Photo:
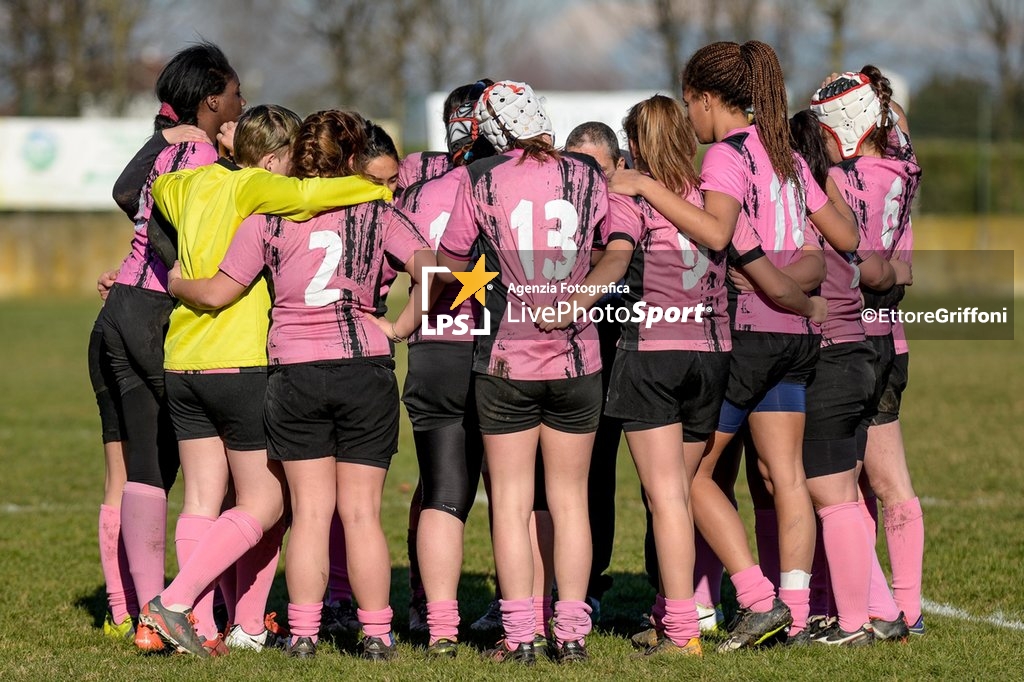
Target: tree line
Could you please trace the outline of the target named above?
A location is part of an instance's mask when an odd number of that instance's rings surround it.
[[[628,62],[635,54],[656,60],[660,81],[651,85],[674,90],[687,56],[702,44],[715,40],[763,40],[774,45],[788,74],[798,58],[798,46],[811,29],[826,32],[826,68],[841,70],[853,43],[884,11],[920,12],[922,31],[948,35],[950,45],[971,35],[983,39],[995,68],[992,73],[939,73],[914,92],[915,127],[921,134],[975,139],[986,125],[994,139],[1020,139],[1024,126],[1018,113],[1024,103],[1024,3],[1019,0],[967,0],[939,18],[908,0],[857,2],[850,0],[567,0],[564,4],[584,13],[585,20],[622,40],[619,60]],[[358,107],[369,115],[405,121],[410,95],[448,89],[482,75],[494,75],[516,60],[529,67],[538,87],[573,89],[581,84],[559,80],[565,64],[538,64],[522,54],[534,40],[544,40],[543,2],[495,0],[294,0],[286,4],[267,0],[233,0],[201,6],[204,13],[225,10],[223,44],[231,55],[242,49],[256,55],[270,32],[287,31],[295,51],[314,47],[326,56],[323,78],[334,103]],[[136,94],[150,90],[156,69],[139,69],[153,33],[182,6],[167,0],[0,0],[0,114],[33,116],[77,116],[88,104],[121,115]],[[574,54],[584,63],[591,47],[582,39]],[[166,56],[149,57],[158,64]]]

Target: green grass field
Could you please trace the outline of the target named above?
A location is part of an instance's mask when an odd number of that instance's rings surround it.
[[[310,679],[455,680],[540,678],[643,680],[669,678],[721,680],[1020,679],[1024,640],[1024,460],[1024,335],[1016,341],[921,341],[912,343],[911,382],[904,406],[904,428],[911,470],[926,513],[925,597],[936,605],[927,616],[928,634],[905,645],[886,645],[864,650],[771,650],[722,655],[709,652],[702,660],[634,661],[626,638],[653,596],[643,575],[643,518],[635,472],[624,446],[619,458],[618,527],[612,570],[616,584],[602,603],[603,619],[590,639],[591,663],[566,670],[544,661],[531,670],[486,663],[465,648],[453,662],[426,663],[421,650],[403,642],[398,662],[373,665],[325,647],[314,661],[292,661],[278,652],[240,653],[218,660],[141,656],[128,644],[104,639],[99,627],[105,605],[96,536],[96,519],[104,479],[98,419],[86,369],[86,347],[97,300],[0,302],[0,474],[4,499],[0,503],[0,674],[4,680],[74,679],[86,680],[187,679],[191,680]],[[404,635],[407,602],[405,533],[408,498],[418,476],[407,421],[385,490],[385,524],[393,553],[393,603],[400,635]],[[493,569],[482,504],[470,518],[461,598],[464,623],[474,620],[491,596]],[[283,571],[278,578],[269,608],[285,612]],[[180,509],[180,487],[172,493],[172,513]],[[933,610],[942,605],[961,610],[944,616]],[[168,576],[177,569],[169,556]],[[740,499],[749,521],[749,503]]]

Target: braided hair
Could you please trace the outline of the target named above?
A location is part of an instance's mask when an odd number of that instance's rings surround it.
[[[741,110],[752,116],[758,132],[776,174],[784,180],[800,181],[790,144],[786,92],[782,69],[775,52],[769,45],[759,41],[749,41],[741,45],[734,42],[716,42],[703,47],[691,57],[682,74],[683,88],[717,95],[725,105]]]
[[[365,120],[357,113],[348,111],[326,110],[311,114],[304,121],[295,138],[292,155],[293,175],[299,178],[324,177],[341,177],[353,174],[353,166],[365,152],[368,145]]]
[[[889,134],[896,124],[891,106],[891,101],[893,93],[890,80],[884,76],[878,68],[870,64],[863,67],[860,72],[870,80],[871,86],[878,98],[881,110],[880,117],[880,122],[867,138],[868,142],[880,153],[884,152],[888,146]]]

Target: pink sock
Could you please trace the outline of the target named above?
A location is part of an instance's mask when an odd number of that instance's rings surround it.
[[[310,604],[288,604],[288,624],[291,635],[291,643],[294,644],[300,637],[310,637],[314,643],[317,643],[323,605],[321,601]]]
[[[332,519],[329,544],[330,566],[328,590],[328,603],[333,603],[352,600],[352,591],[348,576],[344,529],[336,512]]]
[[[242,556],[258,543],[263,533],[257,520],[247,513],[232,509],[225,512],[215,521],[211,520],[201,538],[194,546],[178,575],[164,592],[162,598],[166,604],[189,604],[209,589],[213,582]],[[206,518],[183,514],[179,519],[179,528],[187,522],[186,532],[191,529],[200,530]],[[180,548],[184,544],[175,539]],[[210,599],[212,615],[212,593]]]
[[[502,615],[502,621],[506,637],[507,645],[513,648],[524,642],[529,643],[533,641],[535,633],[535,615],[532,598],[514,600],[500,599],[499,603]]]
[[[892,572],[892,592],[897,605],[904,613],[908,623],[915,623],[921,614],[922,563],[924,547],[924,531],[923,514],[919,499],[916,497],[906,501],[887,506],[884,510],[884,525]]]
[[[870,617],[891,621],[899,617],[899,609],[893,597],[877,556],[875,522],[863,500],[859,504],[861,510],[863,531],[866,536],[865,540],[870,552],[870,581],[868,611]]]
[[[442,601],[427,602],[427,622],[430,634],[430,643],[432,644],[441,639],[457,640],[460,621],[457,600],[446,600]]]
[[[559,600],[554,607],[554,636],[557,642],[562,643],[574,641],[583,641],[592,630],[591,607],[584,601]],[[694,618],[696,614],[694,609]]]
[[[121,523],[121,532],[132,580],[140,606],[146,604],[159,594],[164,588],[164,570],[167,503],[166,493],[162,488],[135,482],[127,482],[124,488],[120,513]]]
[[[694,596],[695,602],[704,606],[713,607],[721,603],[720,591],[723,567],[721,562],[698,530],[695,534],[695,559],[694,582],[695,587]]]
[[[773,585],[763,574],[760,567],[756,564],[731,576],[732,582],[736,590],[737,600],[741,608],[749,608],[755,612],[766,612],[771,610],[775,596],[775,590]]]
[[[198,634],[208,639],[216,637],[217,630],[213,612],[213,581],[217,576],[202,585],[194,588],[190,581],[180,581],[168,595],[167,588],[161,595],[161,601],[165,606],[178,605],[191,606],[196,621],[195,628]],[[213,525],[216,519],[192,514],[180,514],[175,529],[175,544],[179,574],[171,584],[173,586],[187,566],[197,546]]]
[[[809,612],[811,616],[830,616],[831,596],[830,574],[822,534],[820,520],[817,524],[817,536],[811,574]]]
[[[551,596],[545,596],[541,597],[535,596],[532,599],[535,621],[535,634],[542,634],[546,636],[550,634],[550,623],[554,612],[553,605],[553,600]]]
[[[658,593],[656,596],[654,604],[651,613],[655,630],[660,633],[664,632],[664,620],[666,613],[666,599],[662,594]]]
[[[390,606],[383,609],[374,611],[369,611],[357,608],[357,616],[362,627],[363,634],[368,637],[378,637],[384,640],[386,644],[391,644],[391,637],[393,612]]]
[[[236,562],[236,581],[237,597],[234,622],[240,625],[245,632],[252,634],[258,634],[263,631],[268,598],[276,572],[282,541],[287,528],[283,519],[263,534],[259,542]]]
[[[698,623],[695,601],[691,599],[665,599],[664,633],[676,645],[682,647],[692,638],[699,637],[700,633]]]
[[[810,588],[805,589],[779,589],[778,595],[780,600],[784,602],[789,608],[793,619],[789,632],[796,634],[805,628],[809,611]]]
[[[817,511],[822,523],[823,542],[828,561],[833,594],[836,600],[840,627],[847,632],[854,632],[869,621],[868,607],[871,566],[871,551],[866,542],[856,542],[857,536],[865,538],[864,518],[857,502],[830,505]]]
[[[777,517],[775,509],[755,509],[755,532],[758,557],[758,562],[765,577],[775,585],[779,585],[780,575],[780,556]]]
[[[890,590],[876,553],[872,552],[870,581],[869,600],[868,608],[870,617],[891,621],[899,617],[900,610],[895,601]]]
[[[108,603],[114,623],[121,624],[128,615],[138,615],[138,606],[121,535],[120,509],[106,505],[101,505],[99,515],[99,544],[101,567],[103,571],[108,599]]]

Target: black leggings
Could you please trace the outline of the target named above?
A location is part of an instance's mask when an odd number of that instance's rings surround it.
[[[464,523],[474,503],[479,480],[483,453],[482,440],[479,431],[467,431],[461,422],[428,431],[413,431],[423,490],[422,509],[432,509],[449,513]]]
[[[164,386],[163,343],[174,302],[167,294],[138,287],[115,284],[108,296],[102,317],[103,337],[110,366],[116,378],[120,393],[124,432],[124,447],[127,454],[127,480],[169,490],[174,483],[179,465],[177,444],[171,424]]]
[[[103,338],[103,318],[106,309],[102,307],[91,332],[88,350],[88,365],[91,383],[94,391],[100,416],[102,440],[104,444],[123,441],[124,428],[120,400],[120,395]]]

